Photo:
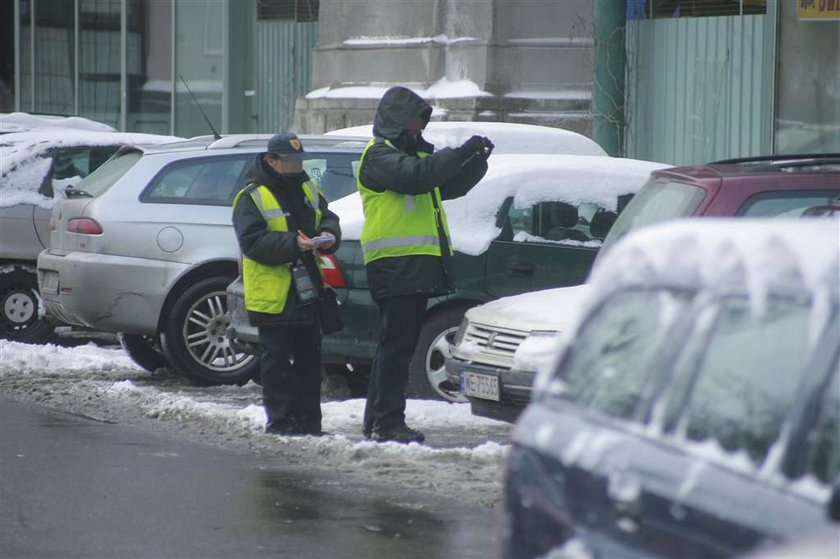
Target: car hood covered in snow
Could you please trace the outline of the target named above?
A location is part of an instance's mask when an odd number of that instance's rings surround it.
[[[536,291],[498,299],[468,310],[465,316],[472,322],[503,328],[532,331],[548,331],[565,332],[575,324],[578,310],[590,289],[588,285],[583,285]]]

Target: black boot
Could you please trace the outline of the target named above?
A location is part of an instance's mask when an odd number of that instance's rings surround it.
[[[425,435],[419,431],[409,428],[406,424],[396,426],[377,429],[373,429],[372,436],[373,440],[380,442],[384,442],[391,441],[401,443],[409,443],[413,442],[422,443],[425,441]]]

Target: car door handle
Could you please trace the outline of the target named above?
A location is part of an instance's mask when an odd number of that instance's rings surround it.
[[[525,262],[510,262],[507,266],[507,270],[510,274],[515,275],[526,276],[533,275],[535,269],[533,264]]]
[[[634,533],[638,528],[643,516],[641,499],[642,489],[641,482],[636,474],[625,472],[614,472],[610,477],[608,484],[608,496],[612,504],[615,524],[621,530],[628,533]]]

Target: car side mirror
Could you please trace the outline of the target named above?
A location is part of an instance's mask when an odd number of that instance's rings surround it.
[[[827,512],[829,519],[840,524],[840,476],[838,476],[833,483],[830,497],[827,504]]]

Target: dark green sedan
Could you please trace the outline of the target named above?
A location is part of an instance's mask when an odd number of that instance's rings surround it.
[[[445,203],[455,255],[453,262],[455,294],[429,300],[426,320],[410,366],[409,396],[464,401],[459,388],[448,383],[444,363],[452,338],[468,308],[497,298],[535,290],[580,284],[585,280],[602,241],[620,209],[661,164],[603,156],[525,155],[493,155],[487,175],[466,197]],[[323,255],[325,280],[338,293],[345,329],[324,338],[323,349],[326,372],[345,375],[351,385],[364,390],[368,368],[375,353],[379,336],[378,308],[370,296],[359,238],[363,217],[358,192],[329,205],[341,218],[343,241],[336,255]],[[228,290],[231,325],[229,332],[237,341],[256,342],[256,329],[248,326],[240,284],[236,281]]]

